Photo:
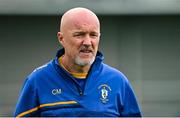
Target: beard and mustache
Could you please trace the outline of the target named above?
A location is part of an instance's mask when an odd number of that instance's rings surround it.
[[[80,66],[92,65],[93,61],[94,63],[95,57],[96,56],[94,56],[90,59],[86,60],[81,59],[80,56],[76,55],[75,59],[75,63]],[[92,46],[83,45],[80,49],[80,52],[85,53],[92,53],[90,54],[94,55],[94,50],[93,50]]]

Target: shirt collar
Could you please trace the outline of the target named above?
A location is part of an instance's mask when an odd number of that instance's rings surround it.
[[[63,48],[59,50],[58,50],[56,54],[55,61],[56,64],[59,65],[58,58],[59,60],[59,56],[60,58],[65,52],[64,48]],[[104,60],[104,56],[103,55],[99,50],[96,55],[96,58],[94,62],[95,64],[95,62],[98,63],[102,62]]]

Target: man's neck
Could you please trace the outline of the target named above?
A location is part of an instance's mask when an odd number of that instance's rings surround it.
[[[69,72],[74,73],[88,73],[89,69],[90,69],[90,65],[80,66],[74,63],[67,61],[69,60],[64,58],[66,57],[62,56],[61,64],[62,62],[62,64]]]

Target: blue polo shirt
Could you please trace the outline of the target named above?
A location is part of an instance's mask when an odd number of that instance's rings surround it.
[[[96,58],[93,64],[90,69],[86,78],[84,88],[77,82],[73,76],[60,66],[58,62],[58,58],[64,54],[64,48],[58,51],[55,59],[52,60],[46,64],[34,70],[26,79],[22,88],[16,108],[14,116],[17,117],[25,117],[40,116],[45,117],[49,116],[54,117],[69,117],[78,116],[89,117],[87,116],[96,117],[115,117],[132,116],[137,117],[141,116],[141,113],[133,91],[131,86],[127,78],[119,71],[103,63],[103,55],[99,52],[97,53]]]

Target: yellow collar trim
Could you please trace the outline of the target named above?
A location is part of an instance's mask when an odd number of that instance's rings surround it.
[[[87,73],[74,73],[67,70],[62,63],[62,57],[63,56],[59,57],[58,61],[61,67],[64,69],[74,77],[80,79],[85,79],[87,75]]]

